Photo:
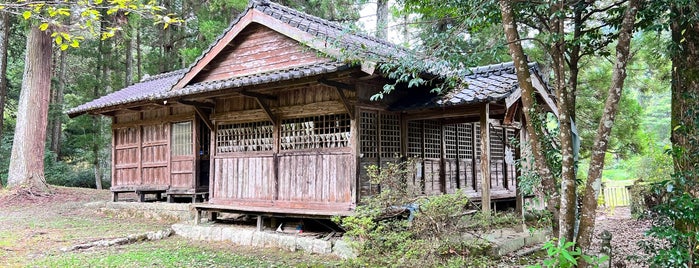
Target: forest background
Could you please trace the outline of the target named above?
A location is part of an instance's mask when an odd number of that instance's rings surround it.
[[[133,15],[125,19],[118,16],[103,16],[103,25],[121,27],[113,38],[83,40],[78,48],[63,50],[56,44],[52,61],[51,100],[45,159],[45,176],[49,184],[95,188],[108,188],[110,183],[111,131],[109,118],[98,116],[83,116],[71,119],[64,114],[65,110],[132,84],[147,76],[187,67],[229,24],[249,3],[243,0],[211,0],[206,2],[182,0],[166,0],[161,3],[166,9],[185,22],[165,28],[151,20]],[[672,172],[672,157],[665,152],[670,148],[670,73],[671,63],[665,49],[670,38],[669,32],[657,30],[636,31],[632,43],[632,57],[618,115],[607,151],[603,176],[604,181],[655,180],[669,177]],[[280,3],[346,25],[356,30],[385,37],[400,44],[437,55],[448,53],[466,66],[476,66],[511,61],[501,24],[493,23],[477,30],[470,29],[458,31],[464,38],[441,38],[440,34],[454,34],[448,16],[437,18],[415,14],[415,9],[397,8],[385,1],[371,2],[364,0],[329,0],[301,1],[287,0]],[[610,52],[593,57],[588,57],[581,63],[576,122],[582,141],[578,178],[585,179],[590,152],[611,78],[614,59]],[[6,185],[25,57],[27,22],[20,17],[4,15],[2,27],[7,31],[8,42],[0,48],[7,51],[6,85],[0,92],[0,101],[4,105],[0,146],[0,180]],[[534,46],[527,46],[527,53],[547,70],[551,70],[545,54]],[[424,47],[438,41],[449,42],[449,50],[425,50]]]

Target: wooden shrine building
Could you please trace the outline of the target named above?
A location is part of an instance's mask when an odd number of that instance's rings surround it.
[[[138,83],[72,109],[68,113],[71,117],[89,113],[109,116],[113,119],[112,162],[112,191],[117,201],[119,193],[126,192],[165,194],[169,196],[208,196],[208,203],[196,207],[213,210],[310,216],[348,215],[361,199],[380,189],[370,184],[363,167],[372,164],[380,165],[406,157],[418,159],[412,184],[426,195],[464,191],[473,198],[481,199],[481,133],[486,133],[489,146],[485,168],[492,199],[511,199],[515,197],[516,175],[513,160],[516,155],[508,140],[521,134],[520,92],[512,62],[476,68],[465,78],[469,85],[440,95],[430,93],[430,88],[400,88],[378,101],[369,100],[387,84],[395,82],[384,77],[374,62],[362,59],[362,53],[351,63],[337,60],[344,51],[363,47],[385,60],[394,59],[409,51],[376,38],[350,32],[338,25],[277,4],[253,2],[210,47],[189,68],[145,78]],[[535,65],[530,65],[543,105],[552,103]]]

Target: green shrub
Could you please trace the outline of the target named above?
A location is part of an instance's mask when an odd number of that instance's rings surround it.
[[[359,256],[348,262],[348,266],[365,267],[433,267],[437,266],[458,267],[485,267],[492,266],[488,257],[491,245],[487,242],[474,238],[465,240],[462,234],[472,223],[480,218],[487,219],[492,217],[464,214],[471,204],[465,194],[459,191],[457,193],[431,196],[416,196],[414,191],[405,182],[414,166],[414,160],[400,163],[391,163],[381,168],[375,166],[367,167],[367,172],[373,184],[381,185],[381,192],[369,198],[363,199],[361,205],[356,208],[355,215],[336,220],[346,231],[345,236],[350,238],[350,244],[356,249]],[[415,212],[411,221],[406,220],[405,210],[408,206],[419,209]],[[492,225],[487,222],[482,225]]]

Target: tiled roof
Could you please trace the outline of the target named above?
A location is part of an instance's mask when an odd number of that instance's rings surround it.
[[[513,61],[504,63],[496,64],[471,69],[471,74],[465,77],[464,81],[467,85],[466,87],[458,88],[449,91],[444,94],[430,94],[420,97],[411,96],[409,100],[405,100],[401,101],[392,107],[392,109],[415,109],[441,107],[474,103],[480,103],[492,101],[498,101],[506,98],[514,92],[518,87],[518,82]],[[539,66],[535,63],[529,63],[530,71],[538,73]]]
[[[180,70],[151,77],[146,80],[100,98],[71,109],[66,112],[70,115],[74,116],[94,110],[134,102],[161,99],[222,89],[230,86],[234,87],[260,84],[291,79],[332,72],[338,69],[346,68],[346,64],[338,62],[331,62],[298,67],[266,73],[254,74],[217,81],[189,85],[184,88],[177,90],[171,90],[194,66],[220,42],[223,38],[252,8],[277,19],[286,24],[308,33],[341,49],[357,49],[367,53],[372,53],[382,58],[398,57],[407,51],[406,49],[388,42],[363,34],[353,32],[338,24],[274,3],[264,1],[252,1],[247,9],[231,22],[230,27],[215,40],[190,67]]]
[[[76,116],[90,111],[129,103],[133,103],[143,101],[158,101],[177,97],[209,92],[224,89],[263,84],[307,77],[339,71],[346,69],[348,65],[336,62],[327,62],[279,70],[263,73],[254,74],[215,81],[193,84],[179,90],[171,91],[172,86],[179,80],[186,70],[184,69],[155,76],[145,79],[141,82],[102,97],[69,110],[67,114],[71,116]]]
[[[259,11],[278,19],[287,24],[298,29],[306,32],[339,48],[354,50],[353,52],[366,53],[370,53],[382,58],[396,58],[409,51],[405,48],[381,39],[351,30],[346,27],[336,23],[298,11],[294,9],[264,0],[262,1],[253,1],[252,6]]]
[[[318,63],[309,65],[274,71],[230,78],[221,80],[197,83],[188,86],[182,89],[163,92],[154,95],[153,97],[157,99],[164,99],[197,94],[220,90],[230,88],[235,88],[247,86],[264,84],[295,79],[330,73],[347,69],[350,67],[346,64],[337,62],[328,62],[324,63]]]
[[[145,78],[142,81],[120,90],[83,104],[73,108],[67,111],[67,114],[71,116],[79,115],[92,110],[149,99],[154,94],[162,92],[167,92],[180,78],[185,73],[185,69],[178,70]]]

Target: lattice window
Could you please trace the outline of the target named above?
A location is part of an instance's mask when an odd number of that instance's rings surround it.
[[[444,125],[444,132],[445,154],[445,158],[450,159],[456,159],[458,156],[458,140],[459,138],[456,125]]]
[[[274,131],[272,123],[268,121],[264,121],[260,122],[256,122],[229,124],[220,124],[217,126],[216,137],[216,148],[217,153],[245,152],[250,151],[269,151],[273,149],[273,131]]]
[[[441,125],[437,122],[429,120],[424,120],[424,158],[428,158],[437,159],[441,158]]]
[[[401,144],[401,140],[400,117],[398,114],[381,114],[380,117],[380,143],[381,149],[380,158],[392,158],[399,157],[400,153]]]
[[[469,123],[462,123],[457,125],[458,141],[458,158],[463,159],[473,159],[473,143],[472,139],[473,135],[473,124]]]
[[[172,125],[171,152],[173,156],[183,156],[192,155],[193,144],[192,133],[192,121],[181,122],[173,123]]]
[[[422,121],[408,121],[408,141],[407,156],[410,158],[422,158],[423,136],[422,130],[423,126]]]
[[[480,160],[481,154],[481,128],[479,123],[477,122],[475,123],[473,123],[474,129],[475,127],[476,144],[475,153],[476,151],[476,159]]]
[[[503,159],[504,155],[504,144],[503,129],[499,127],[494,127],[490,126],[490,158],[500,160],[498,159]]]
[[[361,131],[360,136],[361,143],[360,150],[362,157],[367,158],[378,158],[378,143],[377,130],[378,116],[377,112],[373,111],[362,111],[360,119],[360,127]]]
[[[512,147],[512,141],[510,141],[514,138],[517,139],[519,138],[515,136],[515,130],[513,129],[508,128],[507,130],[506,128],[506,145],[510,147]]]
[[[338,114],[334,115],[325,115],[302,118],[290,119],[286,119],[282,121],[281,130],[281,150],[295,150],[319,148],[329,148],[346,147],[349,145],[350,133],[350,120],[348,114]]]

